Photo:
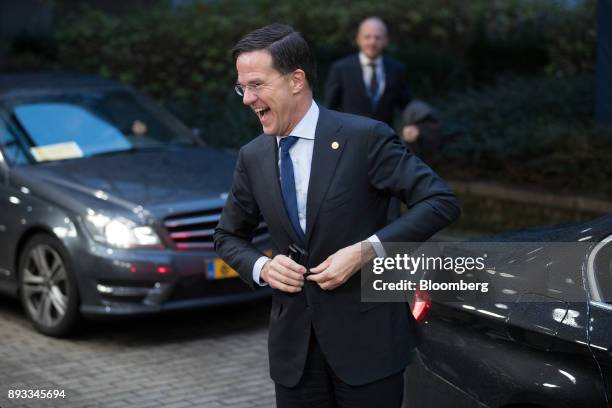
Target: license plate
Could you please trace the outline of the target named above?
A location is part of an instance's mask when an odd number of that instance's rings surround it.
[[[225,263],[222,259],[218,258],[214,258],[213,262],[209,262],[208,267],[207,275],[209,279],[216,280],[222,279],[233,278],[240,276],[235,270]]]
[[[214,258],[212,262],[208,262],[207,278],[211,280],[217,280],[231,278],[239,277],[238,273],[220,258]],[[272,257],[272,250],[263,251],[268,257]]]

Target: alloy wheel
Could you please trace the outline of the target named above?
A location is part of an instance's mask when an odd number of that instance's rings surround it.
[[[40,244],[31,248],[28,254],[22,271],[21,288],[24,302],[32,319],[42,326],[50,328],[56,326],[61,323],[67,311],[69,296],[69,287],[66,266],[58,252],[49,245]]]

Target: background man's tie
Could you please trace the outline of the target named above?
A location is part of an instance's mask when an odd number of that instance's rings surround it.
[[[302,244],[305,242],[305,235],[300,225],[298,212],[297,197],[293,165],[289,152],[292,146],[297,142],[299,138],[294,136],[287,136],[280,139],[280,147],[281,159],[280,168],[281,188],[285,206],[292,225]]]
[[[378,90],[379,84],[378,86],[377,69],[377,64],[374,62],[370,62],[369,66],[370,66],[372,70],[372,74],[370,82],[370,94],[372,105],[373,111],[374,109],[375,111],[378,100]]]

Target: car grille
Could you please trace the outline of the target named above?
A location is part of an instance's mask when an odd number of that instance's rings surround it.
[[[164,225],[170,238],[174,243],[177,249],[182,250],[214,250],[214,245],[213,238],[214,230],[221,216],[222,208],[214,208],[214,209],[170,216],[164,220]],[[263,222],[258,225],[255,231],[253,242],[256,244],[265,240],[269,237],[267,227]]]

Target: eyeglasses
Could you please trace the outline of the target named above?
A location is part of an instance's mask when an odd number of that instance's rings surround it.
[[[282,74],[275,78],[271,80],[267,83],[259,81],[251,84],[244,85],[237,83],[234,87],[236,94],[242,98],[247,90],[254,95],[258,95],[261,91],[267,87],[273,82],[278,79],[287,75],[291,73],[285,73],[287,74]]]

